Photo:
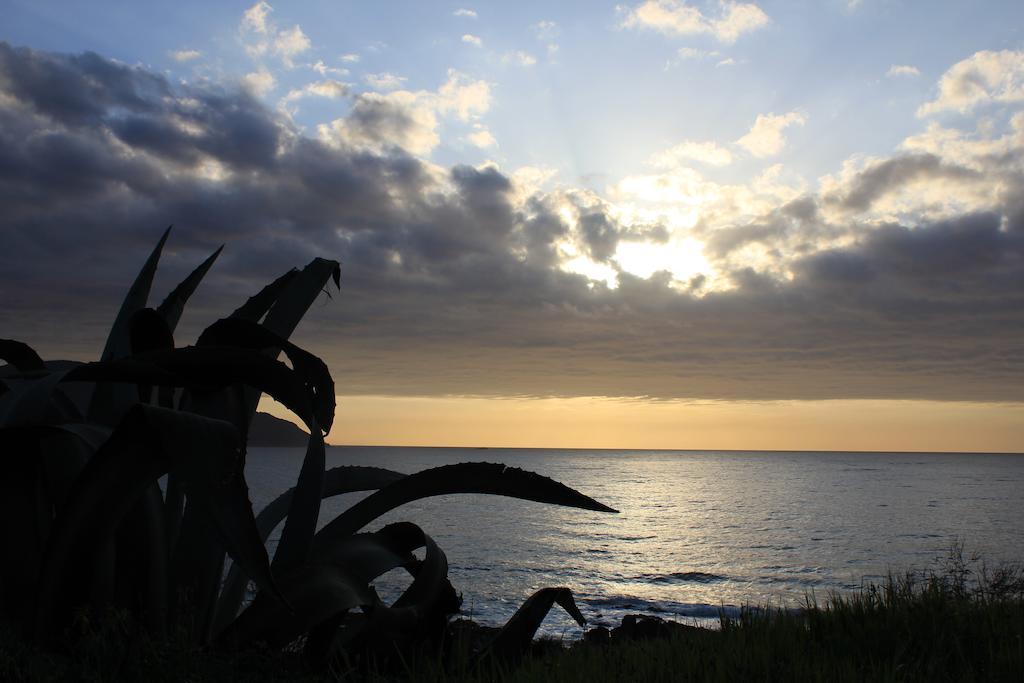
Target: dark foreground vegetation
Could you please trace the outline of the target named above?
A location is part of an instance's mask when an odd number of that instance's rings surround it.
[[[719,630],[701,629],[640,616],[611,631],[592,629],[577,643],[538,641],[520,658],[502,661],[476,658],[476,646],[488,636],[458,620],[447,627],[447,638],[435,648],[399,656],[383,651],[370,656],[338,656],[325,667],[306,658],[300,643],[281,651],[260,647],[229,651],[197,646],[186,636],[159,641],[131,629],[127,620],[111,614],[97,622],[78,620],[66,647],[48,654],[29,646],[8,628],[0,641],[0,680],[109,681],[450,681],[742,681],[746,680],[883,681],[1020,681],[1024,670],[1024,574],[1018,566],[989,571],[977,563],[962,562],[957,554],[944,571],[900,575],[851,595],[831,597],[800,610],[747,609],[736,619],[723,618]]]
[[[44,659],[69,648],[75,674],[113,675],[108,654],[128,641],[131,653],[251,652],[262,646],[272,661],[300,644],[303,659],[326,669],[341,656],[371,657],[396,650],[410,655],[440,644],[449,617],[460,608],[460,596],[449,581],[446,554],[419,524],[398,521],[369,534],[360,531],[391,510],[424,497],[459,493],[494,494],[602,512],[616,511],[550,478],[494,463],[449,464],[408,475],[375,467],[343,466],[326,469],[324,436],[331,430],[336,408],[333,377],[321,359],[288,340],[299,322],[332,281],[340,288],[340,264],[320,258],[271,282],[227,316],[206,328],[192,346],[175,341],[175,330],[189,300],[220,253],[219,248],[153,308],[147,301],[169,229],[143,266],[117,313],[99,362],[45,362],[33,348],[18,340],[0,339],[0,523],[5,552],[0,565],[0,620],[11,636]],[[275,399],[305,425],[305,456],[295,485],[254,515],[245,478],[246,449],[261,395]],[[530,596],[505,626],[489,637],[475,658],[507,662],[529,648],[539,624],[556,604],[582,625],[584,621],[567,587],[548,587]],[[358,491],[370,494],[317,529],[322,499]],[[384,602],[372,587],[377,577],[401,569],[410,581],[396,601]],[[265,543],[278,526],[282,530],[272,561]],[[13,669],[7,679],[28,673]]]

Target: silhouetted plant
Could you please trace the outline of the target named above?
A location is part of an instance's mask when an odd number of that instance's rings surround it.
[[[324,435],[331,429],[335,408],[334,383],[324,362],[287,340],[330,279],[340,286],[340,266],[320,258],[273,281],[226,318],[208,327],[193,346],[175,347],[174,331],[188,300],[218,256],[218,249],[153,309],[145,307],[168,228],[125,297],[99,362],[49,366],[25,343],[0,339],[0,357],[10,365],[0,384],[0,444],[4,456],[0,481],[0,523],[8,550],[0,566],[0,615],[43,644],[64,633],[76,618],[118,610],[156,636],[185,629],[197,642],[241,645],[262,642],[281,648],[303,640],[307,651],[323,661],[344,646],[417,641],[459,608],[443,552],[422,528],[409,522],[390,524],[373,533],[359,533],[369,523],[402,504],[425,497],[453,493],[488,493],[599,511],[613,510],[549,478],[498,464],[469,463],[433,468],[408,476],[381,468],[348,466],[326,469]],[[254,516],[244,475],[246,435],[263,392],[284,405],[305,424],[311,434],[296,485]],[[568,588],[539,590],[500,633],[490,649],[506,658],[524,648],[555,601],[583,624]],[[389,606],[371,588],[376,577],[400,567],[412,576],[408,588]],[[321,499],[354,491],[373,491],[317,532]],[[279,523],[285,524],[272,563],[264,543]],[[242,605],[249,580],[258,588],[250,605]],[[224,581],[226,557],[233,561]],[[291,365],[276,360],[283,352]]]

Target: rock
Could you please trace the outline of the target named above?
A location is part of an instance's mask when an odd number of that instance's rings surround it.
[[[654,616],[638,614],[624,616],[620,625],[610,631],[611,640],[642,640],[665,639],[676,636],[696,634],[705,630],[698,627],[681,624]]]
[[[583,637],[584,642],[592,645],[605,646],[609,644],[611,639],[611,632],[607,627],[601,626],[597,626],[586,631]]]

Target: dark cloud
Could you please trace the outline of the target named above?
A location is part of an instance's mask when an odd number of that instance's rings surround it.
[[[553,193],[518,199],[511,179],[497,169],[457,166],[443,174],[401,149],[417,123],[401,112],[357,102],[344,127],[374,141],[373,151],[311,140],[239,87],[169,85],[161,76],[92,55],[59,55],[0,45],[0,292],[0,329],[52,356],[95,357],[125,288],[165,225],[176,224],[156,289],[157,298],[221,242],[228,247],[183,322],[180,343],[288,268],[320,255],[342,260],[342,295],[315,307],[299,331],[299,341],[326,358],[343,393],[644,396],[769,399],[859,397],[1024,400],[1024,260],[1020,219],[1023,182],[1003,173],[1005,205],[944,221],[873,227],[845,226],[849,246],[822,250],[816,240],[840,229],[822,222],[815,197],[800,198],[745,226],[703,233],[711,256],[724,256],[753,241],[784,248],[791,256],[789,278],[743,266],[728,274],[735,288],[707,293],[708,277],[696,275],[685,292],[664,272],[645,279],[622,273],[616,289],[558,269],[558,243],[575,236],[593,259],[614,265],[615,247],[623,240],[665,241],[664,226],[627,226],[614,219],[600,203],[578,201],[579,227],[568,226],[557,209],[573,196]],[[840,201],[850,208],[865,206],[907,178],[959,178],[962,171],[925,155],[886,161],[861,175]]]
[[[701,231],[705,238],[706,253],[714,259],[722,259],[741,248],[754,243],[775,247],[786,245],[791,250],[799,253],[813,250],[815,242],[822,238],[831,237],[837,233],[837,229],[820,220],[817,203],[813,197],[800,197],[748,223],[713,229],[701,225]]]
[[[828,197],[829,201],[851,211],[863,211],[869,209],[875,201],[888,194],[896,192],[912,182],[927,180],[973,181],[982,178],[978,171],[947,163],[934,154],[911,154],[890,159],[873,164],[858,174],[852,184],[843,195],[836,197]]]

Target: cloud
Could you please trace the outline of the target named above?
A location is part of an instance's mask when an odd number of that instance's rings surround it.
[[[305,35],[300,26],[296,25],[293,28],[281,31],[276,38],[273,44],[273,49],[274,53],[280,55],[287,66],[293,65],[292,58],[307,51],[311,48],[311,43],[308,37]]]
[[[537,63],[536,57],[524,51],[512,51],[505,53],[502,57],[502,61],[503,63],[526,67],[533,66]]]
[[[181,63],[192,61],[201,57],[202,53],[200,51],[192,49],[184,49],[186,50],[173,51],[169,53],[172,59]]]
[[[701,142],[689,141],[684,141],[674,146],[650,157],[649,163],[659,167],[670,168],[678,165],[684,160],[690,160],[697,161],[714,166],[724,166],[730,164],[733,159],[731,152],[712,141]]]
[[[348,94],[349,88],[347,84],[336,80],[324,80],[307,84],[303,87],[290,90],[282,100],[281,104],[288,104],[309,97],[317,97],[331,99],[337,99],[343,97]]]
[[[173,83],[156,73],[89,54],[65,55],[0,45],[0,231],[5,237],[0,259],[5,284],[18,293],[0,308],[0,328],[38,348],[47,357],[95,358],[114,310],[164,224],[177,225],[153,292],[156,301],[223,241],[229,246],[190,306],[176,337],[180,345],[194,341],[203,324],[226,315],[273,277],[318,255],[342,260],[342,295],[313,309],[295,340],[322,357],[350,394],[614,396],[738,399],[895,398],[1024,401],[1024,177],[1024,138],[1014,129],[954,135],[936,128],[917,144],[935,144],[938,162],[907,152],[854,165],[834,180],[835,200],[848,205],[837,213],[829,187],[783,200],[784,168],[748,187],[716,184],[691,169],[674,169],[637,185],[672,200],[642,215],[625,195],[604,197],[563,183],[551,189],[492,165],[440,167],[387,140],[389,124],[399,139],[410,131],[403,117],[426,111],[472,125],[490,102],[473,79],[453,72],[438,90],[356,94],[351,130],[374,141],[371,146],[307,137],[284,115],[235,83]],[[941,187],[958,163],[945,154],[971,154],[966,183],[990,188],[976,207],[882,217],[873,213],[893,196],[885,187]],[[629,257],[651,258],[656,253],[694,264],[693,276],[675,279],[656,259],[644,275],[624,268]],[[689,229],[671,221],[667,206],[694,210]],[[982,154],[981,142],[1002,151]]]
[[[440,112],[453,112],[461,121],[468,121],[487,112],[490,107],[491,99],[490,84],[483,80],[473,80],[455,69],[449,69],[447,81],[440,87],[437,94],[436,103]]]
[[[475,146],[482,149],[497,146],[497,142],[491,132],[484,127],[481,126],[468,135],[467,139]]]
[[[910,65],[894,65],[896,64],[890,66],[885,75],[890,78],[909,77],[917,77],[921,75],[919,70],[917,67]]]
[[[532,25],[531,29],[537,39],[543,41],[550,41],[558,37],[560,30],[556,22],[552,20],[542,20]]]
[[[277,55],[284,65],[290,68],[295,67],[294,58],[308,51],[311,47],[311,42],[299,25],[286,29],[279,29],[269,17],[274,8],[268,3],[262,0],[249,8],[243,13],[239,28],[241,34],[246,41],[245,49],[252,57],[260,57],[267,54]]]
[[[368,74],[363,78],[370,86],[378,90],[392,90],[401,88],[404,83],[407,79],[388,72],[374,74]]]
[[[264,96],[273,90],[276,86],[276,79],[266,68],[255,72],[251,72],[245,75],[242,79],[242,84],[257,96]]]
[[[1004,51],[980,51],[957,63],[944,73],[938,83],[939,94],[936,99],[919,107],[917,115],[923,117],[945,111],[954,111],[964,115],[979,106],[989,103],[1014,103],[1024,101],[1024,51]]]
[[[769,17],[754,3],[721,2],[721,13],[716,17],[708,17],[698,9],[678,0],[648,0],[630,9],[622,23],[623,27],[652,29],[673,36],[708,34],[722,42],[733,43],[742,35],[764,27],[770,22]]]
[[[470,34],[464,34],[461,39],[463,43],[466,43],[474,46],[475,47],[482,47],[482,40],[480,37]]]
[[[477,12],[471,9],[461,8],[453,11],[453,16],[460,17],[475,19],[478,17]]]
[[[322,76],[331,75],[343,77],[348,75],[349,71],[347,69],[327,66],[322,60],[317,60],[314,64],[310,65],[310,68]]]
[[[442,116],[452,116],[459,121],[467,123],[474,121],[490,109],[490,86],[486,81],[474,80],[455,70],[449,70],[447,80],[435,91],[417,91],[397,90],[385,93],[364,93],[356,97],[348,115],[317,127],[319,139],[329,145],[371,150],[378,152],[396,147],[417,155],[427,155],[440,144],[439,124]]]
[[[695,60],[702,59],[715,53],[710,52],[690,47],[682,47],[677,50],[677,56],[682,60]]]
[[[845,182],[841,190],[832,190],[825,195],[826,201],[837,204],[846,210],[864,212],[874,207],[878,201],[887,196],[899,193],[912,184],[927,181],[931,187],[935,187],[936,181],[947,180],[959,185],[980,179],[978,172],[953,164],[946,163],[939,156],[927,154],[910,154],[872,162],[852,176]]]
[[[436,109],[419,101],[416,95],[407,91],[398,91],[385,94],[371,92],[358,95],[355,99],[348,115],[317,127],[320,139],[328,144],[382,152],[395,146],[416,155],[428,155],[440,142]]]
[[[806,121],[806,115],[795,111],[783,115],[767,114],[758,115],[753,126],[748,133],[735,142],[756,157],[765,157],[774,155],[781,152],[786,142],[783,132],[785,128],[794,125],[803,125]]]
[[[243,30],[267,35],[270,31],[268,24],[268,16],[273,10],[270,4],[264,1],[260,1],[247,9],[243,14],[241,25]]]
[[[361,59],[360,55],[353,53],[347,53],[340,56],[341,61],[348,63],[358,63]]]

